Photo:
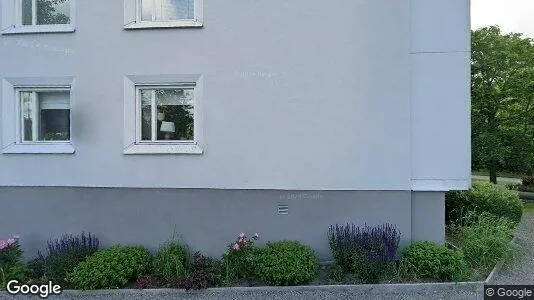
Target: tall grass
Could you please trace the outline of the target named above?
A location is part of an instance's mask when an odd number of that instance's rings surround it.
[[[488,270],[494,267],[497,262],[504,260],[508,262],[512,261],[515,255],[515,247],[512,240],[513,238],[515,223],[503,217],[496,217],[488,213],[483,213],[478,216],[468,216],[475,220],[468,226],[459,227],[459,247],[463,252],[466,260],[470,267]]]

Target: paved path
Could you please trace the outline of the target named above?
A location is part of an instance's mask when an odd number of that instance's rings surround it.
[[[497,183],[502,183],[519,184],[521,183],[521,179],[515,178],[509,178],[501,177],[497,177]],[[472,175],[472,179],[475,180],[484,180],[489,181],[489,176],[486,176]]]
[[[521,223],[516,232],[516,243],[518,247],[518,261],[512,265],[503,267],[499,273],[494,276],[491,283],[494,284],[534,284],[534,211],[530,210],[531,211],[525,211]]]

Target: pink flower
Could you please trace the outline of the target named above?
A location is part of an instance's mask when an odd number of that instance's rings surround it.
[[[14,244],[16,241],[15,239],[11,238],[7,240],[7,244],[10,245]]]
[[[244,239],[243,238],[239,238],[239,243],[243,243],[244,241]]]
[[[257,233],[255,233],[253,237],[256,241],[259,237],[259,234]]]
[[[245,237],[245,234],[244,233],[240,233],[239,236],[241,239]]]
[[[6,241],[2,240],[0,240],[0,250],[7,248],[9,246]]]
[[[238,245],[237,243],[233,245],[232,249],[235,251],[239,251],[240,248],[239,243]]]
[[[21,238],[20,237],[19,235],[15,235],[14,234],[13,239],[17,240]]]

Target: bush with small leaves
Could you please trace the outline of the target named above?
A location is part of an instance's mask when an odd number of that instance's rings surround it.
[[[179,243],[174,241],[170,241],[162,245],[156,254],[154,260],[154,269],[155,275],[162,279],[167,281],[173,278],[177,278],[186,275],[187,271],[187,260],[188,252],[185,246]]]
[[[523,203],[520,199],[517,191],[508,189],[507,186],[485,182],[480,183],[474,183],[471,190],[467,191],[451,191],[446,193],[446,220],[447,224],[466,225],[471,225],[466,223],[465,216],[474,211],[477,215],[484,212],[489,213],[497,217],[504,217],[517,224],[521,219],[523,211]]]
[[[297,285],[307,283],[315,279],[318,271],[318,261],[316,256],[312,250],[307,246],[295,241],[281,241],[277,242],[268,243],[266,248],[262,250],[258,260],[257,273],[260,279],[268,283],[278,285]]]
[[[99,251],[90,256],[76,267],[70,278],[76,288],[85,290],[92,289],[120,288],[125,286],[129,282],[137,279],[140,275],[144,275],[150,268],[151,257],[149,252],[146,248],[140,247],[132,247],[116,245],[104,250]]]
[[[462,253],[458,251],[454,251],[445,247],[429,241],[423,241],[414,243],[404,249],[402,253],[401,268],[406,275],[413,278],[426,279],[451,280],[456,281],[464,275],[467,267],[466,262]]]

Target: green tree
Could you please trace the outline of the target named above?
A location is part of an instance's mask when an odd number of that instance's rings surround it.
[[[473,168],[487,168],[490,172],[490,181],[496,183],[497,171],[501,169],[512,169],[519,172],[532,172],[534,145],[532,141],[534,137],[534,119],[533,115],[534,107],[534,46],[533,41],[516,33],[502,34],[498,26],[494,26],[472,31],[472,82],[471,86],[472,94],[472,130]]]

